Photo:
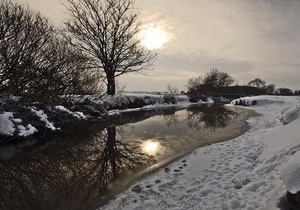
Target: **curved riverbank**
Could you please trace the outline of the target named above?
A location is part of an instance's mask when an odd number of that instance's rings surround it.
[[[141,177],[146,176],[169,163],[191,152],[197,147],[232,138],[231,136],[237,135],[248,127],[244,119],[244,113],[237,114],[228,108],[221,105],[205,104],[191,104],[184,102],[179,106],[175,105],[156,104],[143,108],[113,111],[105,114],[99,119],[95,118],[83,119],[88,115],[80,110],[92,108],[86,104],[66,104],[62,105],[54,104],[50,106],[38,103],[33,105],[21,106],[16,101],[16,107],[5,104],[4,108],[13,108],[13,114],[4,114],[10,121],[16,124],[11,128],[18,128],[13,135],[18,135],[17,141],[4,143],[0,150],[0,164],[3,169],[0,174],[0,178],[6,174],[12,174],[12,178],[7,184],[13,189],[17,188],[15,184],[20,182],[24,185],[22,189],[32,190],[32,186],[28,186],[24,177],[31,180],[38,186],[42,186],[39,193],[47,200],[47,208],[55,209],[57,202],[68,210],[78,205],[82,208],[89,208],[88,201],[90,197],[94,197],[97,192],[104,192],[100,195],[107,195],[107,187],[111,194],[103,199],[107,202],[112,197],[125,189]],[[28,207],[33,202],[39,203],[43,209],[43,200],[37,201],[34,189],[31,193],[32,202],[22,195],[27,194],[21,191],[11,191],[18,198],[11,208]],[[26,131],[30,131],[29,126],[22,130],[21,126],[29,123],[40,130],[32,135],[19,137],[19,133],[26,135]],[[157,146],[160,150],[154,153],[145,153],[143,145],[147,145],[149,142],[152,148]],[[27,168],[21,177],[15,177],[13,174],[22,169]],[[51,132],[51,125],[61,128]],[[4,204],[11,205],[10,200],[7,196]],[[71,195],[66,199],[60,199],[66,194]],[[103,205],[96,202],[95,208]],[[53,177],[52,181],[46,180],[49,176]],[[122,177],[113,182],[115,176]],[[43,129],[48,129],[50,133],[43,132]],[[58,194],[52,192],[57,192],[57,188],[61,189]],[[235,128],[235,132],[227,132]],[[102,200],[97,196],[94,200]],[[134,124],[137,129],[132,129]],[[71,177],[65,176],[72,173]],[[121,134],[124,130],[126,135]],[[136,130],[135,134],[130,132]],[[133,170],[126,170],[137,167]]]
[[[161,155],[157,160],[156,164],[150,166],[146,166],[142,169],[140,168],[137,170],[132,171],[128,174],[125,174],[118,179],[111,183],[108,193],[104,196],[93,198],[89,203],[89,208],[96,208],[104,205],[117,195],[125,190],[136,182],[149,176],[153,173],[161,169],[168,171],[168,165],[189,154],[197,148],[201,147],[218,142],[221,142],[236,138],[241,135],[242,135],[250,129],[250,125],[246,122],[250,118],[259,116],[259,114],[254,111],[237,107],[232,107],[230,106],[225,108],[236,113],[236,114],[225,127],[222,127],[211,130],[212,129],[206,129],[201,131],[202,136],[198,138],[202,141],[196,141],[184,139],[176,146],[176,142],[171,143],[173,148],[171,152],[165,150],[165,155]],[[139,186],[132,190],[135,191],[139,191]],[[192,136],[197,140],[197,134]],[[154,136],[159,136],[157,131]],[[147,123],[152,127],[151,123]],[[158,127],[162,127],[159,124]],[[179,138],[183,138],[181,135]]]
[[[245,209],[249,210],[256,209],[272,210],[287,209],[290,204],[285,195],[288,188],[280,178],[286,161],[292,159],[299,153],[300,147],[298,139],[300,118],[295,116],[290,116],[289,124],[283,124],[285,117],[289,114],[287,110],[297,108],[299,115],[299,97],[265,96],[242,98],[251,104],[255,100],[255,106],[247,108],[262,114],[258,117],[250,118],[247,122],[251,125],[251,129],[242,135],[228,141],[213,144],[198,148],[189,154],[168,165],[168,171],[161,169],[147,177],[137,182],[119,195],[107,205],[99,209],[105,210],[146,209],[204,209],[208,210],[223,209]],[[294,186],[299,186],[298,178]],[[293,165],[299,168],[299,164]]]

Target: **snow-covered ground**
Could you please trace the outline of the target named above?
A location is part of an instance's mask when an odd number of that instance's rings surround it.
[[[277,205],[281,197],[285,196],[287,188],[292,194],[300,189],[300,125],[299,98],[295,97],[269,96],[259,96],[242,99],[256,106],[246,107],[252,109],[263,115],[247,120],[252,127],[248,132],[232,140],[214,144],[197,149],[193,152],[168,166],[157,171],[146,178],[137,182],[126,191],[120,194],[106,206],[101,208],[102,210],[119,209],[203,209],[207,210],[230,209],[244,209],[248,210],[265,209],[278,209]],[[255,99],[257,103],[251,103]]]

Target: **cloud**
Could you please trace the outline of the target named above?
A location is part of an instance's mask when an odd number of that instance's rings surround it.
[[[300,50],[299,46],[300,42],[300,13],[298,12],[300,8],[300,1],[292,0],[283,1],[281,0],[255,0],[251,1],[241,0],[230,0],[226,1],[216,0],[188,0],[182,1],[166,0],[162,1],[156,0],[140,0],[142,18],[147,19],[149,16],[152,22],[162,23],[167,26],[167,30],[174,34],[174,39],[164,48],[155,64],[155,74],[165,76],[162,72],[172,72],[172,77],[182,71],[186,71],[187,77],[199,73],[207,72],[210,69],[216,67],[231,74],[242,84],[254,78],[259,77],[277,84],[281,86],[284,85],[295,89],[300,88],[297,82],[300,80],[300,72],[298,71]]]
[[[186,83],[189,78],[193,78],[201,75],[203,76],[213,68],[217,68],[222,71],[229,73],[237,79],[243,79],[248,76],[247,72],[251,71],[253,67],[252,67],[251,63],[223,58],[221,59],[216,59],[211,57],[204,54],[195,54],[191,55],[183,54],[163,54],[159,55],[155,63],[152,71],[146,72],[146,76],[142,75],[127,75],[123,78],[121,78],[121,81],[125,82],[128,90],[139,90],[135,88],[139,88],[143,87],[143,90],[160,90],[157,88],[162,88],[163,91],[168,84],[175,86],[184,91]],[[138,83],[143,83],[143,85],[135,85]],[[145,80],[149,85],[145,86]]]
[[[67,4],[67,0],[50,0],[52,1],[44,0],[11,0],[20,4],[29,5],[30,9],[40,12],[43,16],[47,17],[51,22],[57,26],[62,27],[63,27],[64,23],[64,22],[67,18],[67,14],[66,9],[63,5],[63,4]]]
[[[217,68],[230,74],[239,80],[240,84],[246,83],[250,80],[258,77],[276,85],[299,89],[300,73],[298,66],[300,66],[300,35],[300,0],[186,0],[136,0],[137,11],[143,24],[150,25],[165,29],[170,40],[162,48],[158,50],[159,56],[153,67],[154,71],[148,72],[148,77],[133,75],[128,75],[120,79],[128,83],[127,89],[164,90],[167,82],[183,88],[188,78],[205,73],[213,68]],[[13,0],[28,4],[34,9],[49,17],[55,24],[60,26],[67,17],[66,10],[59,1],[66,2],[65,0]]]

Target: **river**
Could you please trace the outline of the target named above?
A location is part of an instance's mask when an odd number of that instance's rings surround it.
[[[0,147],[0,209],[93,209],[105,204],[108,200],[138,179],[144,176],[190,152],[195,148],[216,142],[231,139],[244,133],[248,128],[246,121],[254,112],[232,108],[227,108],[221,105],[198,105],[185,108],[172,108],[125,113],[114,117],[104,125],[96,122],[88,126],[79,125],[68,132],[54,137],[50,141],[29,140],[25,142],[16,142]]]

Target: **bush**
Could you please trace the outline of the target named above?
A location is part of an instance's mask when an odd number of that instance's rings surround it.
[[[177,102],[177,98],[173,95],[169,94],[165,94],[163,97],[164,103],[169,104],[177,104],[178,100]]]
[[[179,93],[179,92],[178,88],[174,87],[171,87],[171,85],[168,85],[167,87],[167,91],[166,95],[165,93],[163,97],[164,103],[169,104],[177,104],[178,100],[177,102],[177,97],[176,97]]]

